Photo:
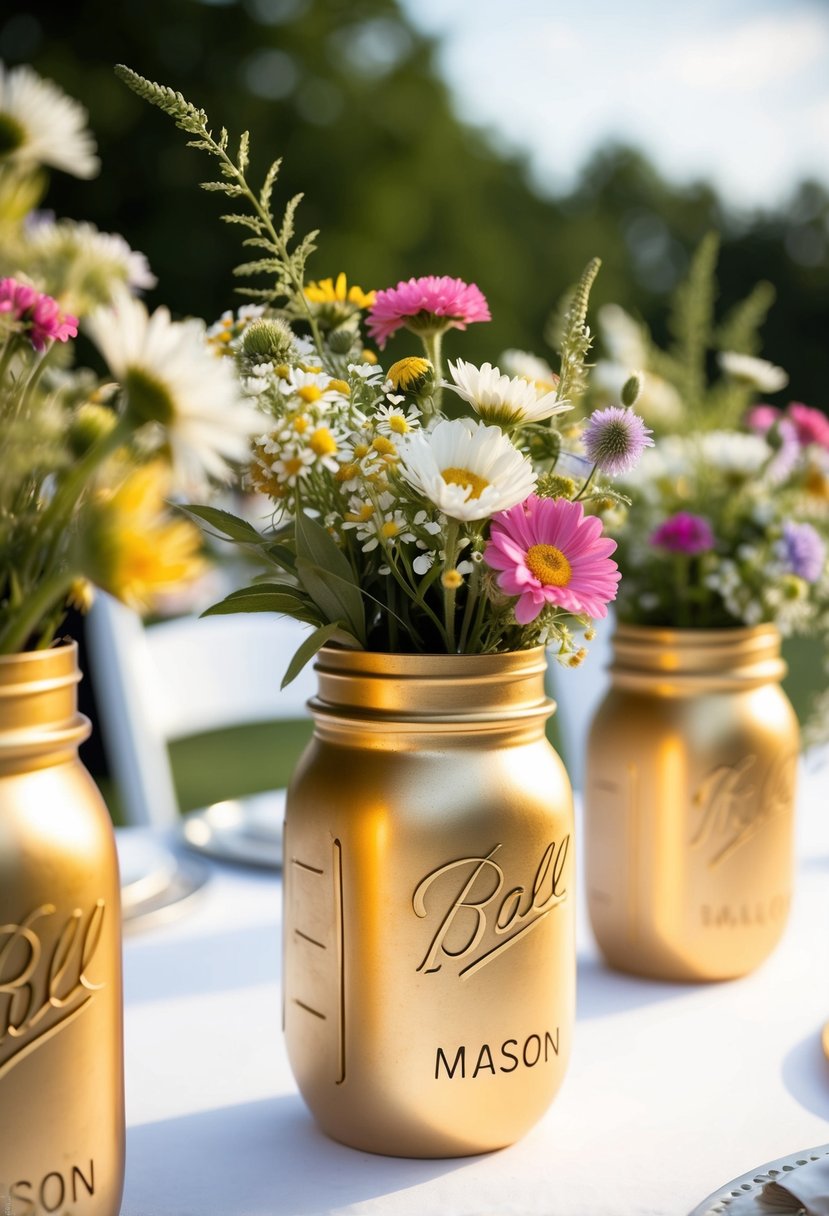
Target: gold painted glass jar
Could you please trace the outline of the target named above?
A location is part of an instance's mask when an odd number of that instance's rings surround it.
[[[337,1140],[371,1152],[416,1157],[469,1155],[498,1148],[515,1141],[541,1117],[561,1083],[571,1045],[575,983],[574,890],[571,792],[563,766],[545,737],[545,722],[555,706],[544,693],[545,656],[542,649],[491,656],[407,655],[323,649],[318,660],[319,695],[311,703],[316,730],[289,790],[285,835],[284,1018],[289,1056],[301,1092],[323,1130]]]
[[[795,713],[778,683],[785,672],[778,631],[772,625],[716,630],[679,630],[620,625],[614,637],[610,688],[594,719],[588,743],[585,794],[585,854],[588,907],[596,938],[609,963],[625,971],[670,980],[721,980],[744,974],[759,965],[777,944],[787,921],[793,877],[793,820],[799,735]]]
[[[92,780],[78,758],[77,747],[89,734],[89,722],[77,712],[77,647],[71,644],[0,658],[0,1193],[15,1216],[70,1212],[75,1216],[118,1216],[123,1183],[124,1141],[120,903],[117,856],[109,814]]]

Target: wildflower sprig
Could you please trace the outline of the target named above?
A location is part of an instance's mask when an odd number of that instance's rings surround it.
[[[247,202],[252,213],[232,212],[221,217],[225,222],[249,228],[253,235],[245,238],[242,245],[263,250],[267,256],[241,263],[234,271],[237,276],[244,277],[266,274],[274,278],[273,286],[269,289],[245,287],[236,289],[241,293],[269,304],[288,298],[301,307],[312,334],[317,353],[323,358],[324,352],[317,321],[303,294],[306,261],[315,248],[316,230],[309,233],[291,248],[295,233],[295,216],[303,194],[294,195],[287,203],[278,226],[272,211],[272,194],[281,166],[281,158],[272,161],[258,193],[249,185],[246,174],[249,163],[250,136],[247,130],[241,134],[235,159],[229,153],[229,134],[223,127],[217,139],[213,136],[206,112],[186,101],[182,94],[145,78],[124,65],[118,65],[115,70],[120,79],[140,97],[172,117],[178,127],[193,137],[187,145],[205,151],[219,161],[220,180],[201,183],[203,189]]]

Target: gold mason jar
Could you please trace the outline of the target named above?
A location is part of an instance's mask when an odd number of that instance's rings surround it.
[[[118,1216],[123,1183],[124,1141],[120,903],[117,856],[108,811],[76,751],[89,732],[89,721],[76,711],[77,647],[73,644],[0,658],[0,1195],[14,1216],[71,1213],[75,1216]]]
[[[487,656],[381,654],[324,648],[318,660],[319,695],[311,701],[316,730],[289,790],[285,835],[284,1022],[290,1061],[301,1092],[323,1130],[339,1141],[371,1152],[412,1157],[460,1156],[492,1150],[514,1142],[540,1118],[560,1086],[569,1052],[574,1012],[575,963],[572,798],[564,767],[545,737],[545,722],[555,706],[544,694],[544,649]]]
[[[795,713],[778,683],[785,672],[778,631],[772,626],[710,630],[654,628],[619,625],[614,638],[610,688],[593,721],[588,743],[585,795],[585,852],[588,908],[598,944],[611,965],[625,971],[670,980],[721,980],[745,974],[763,961],[778,942],[788,917],[793,874],[793,819],[799,735]]]

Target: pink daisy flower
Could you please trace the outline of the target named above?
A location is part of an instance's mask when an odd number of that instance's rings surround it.
[[[389,338],[400,328],[406,327],[420,334],[438,333],[450,328],[465,329],[468,324],[491,320],[487,301],[478,287],[447,276],[427,276],[399,282],[397,287],[379,291],[367,318],[367,330],[382,350]]]
[[[787,406],[786,414],[796,428],[798,439],[804,447],[812,444],[829,450],[829,418],[819,410],[798,402],[792,402]]]
[[[715,544],[715,537],[710,525],[705,518],[686,512],[679,512],[665,519],[650,536],[650,543],[667,551],[691,556],[695,556],[713,549]]]
[[[582,504],[564,499],[544,499],[531,494],[523,503],[493,516],[489,543],[484,553],[485,561],[498,572],[497,582],[503,592],[519,597],[515,607],[515,618],[521,626],[533,621],[548,603],[578,615],[603,618],[607,615],[607,604],[616,597],[620,573],[610,554],[616,550],[616,543],[603,535],[599,518],[584,515]]]
[[[25,331],[35,350],[42,351],[49,340],[67,341],[71,337],[77,336],[78,318],[62,312],[56,300],[25,283],[21,283],[12,278],[5,278],[0,281],[0,313],[7,313],[26,327]]]

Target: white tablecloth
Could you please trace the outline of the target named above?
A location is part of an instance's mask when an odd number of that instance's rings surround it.
[[[805,779],[799,818],[799,872],[790,927],[775,954],[757,973],[736,982],[690,987],[641,981],[611,972],[601,964],[580,909],[578,1019],[570,1070],[561,1092],[543,1121],[517,1145],[488,1156],[438,1161],[388,1159],[341,1147],[319,1132],[292,1083],[280,1030],[280,884],[277,876],[217,864],[211,883],[182,920],[126,939],[125,966],[128,1159],[123,1216],[431,1216],[683,1216],[718,1186],[764,1162],[829,1141],[829,1066],[820,1047],[821,1025],[829,1018],[829,770]]]

